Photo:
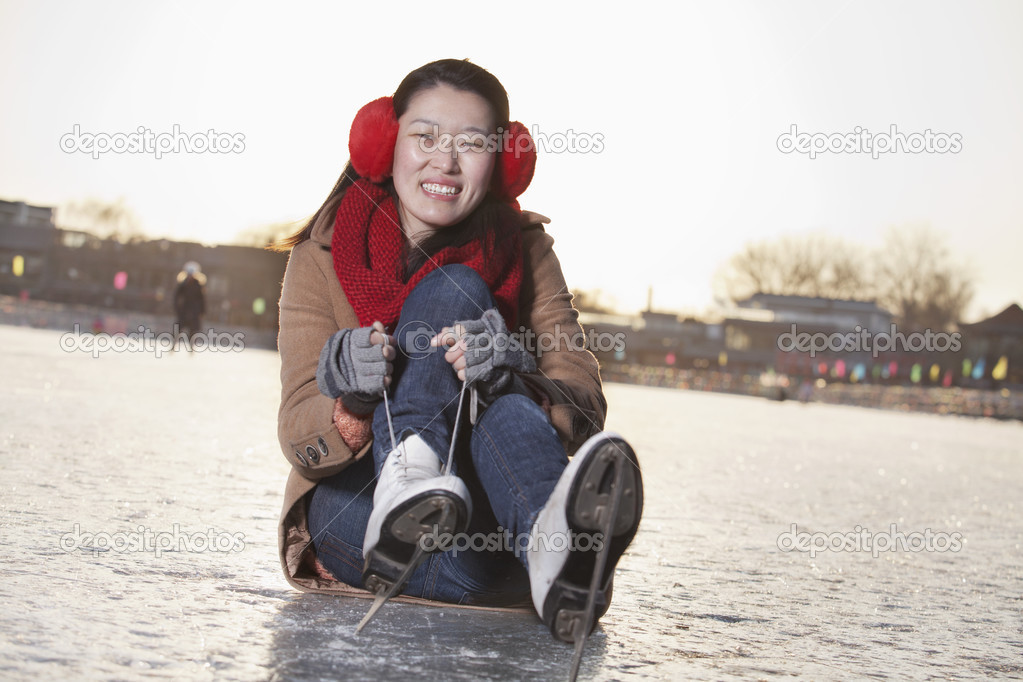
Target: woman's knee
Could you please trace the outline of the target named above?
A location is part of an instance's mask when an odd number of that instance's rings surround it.
[[[462,264],[449,264],[440,267],[431,272],[420,282],[420,286],[430,280],[436,280],[443,287],[452,288],[462,295],[469,296],[477,300],[485,298],[491,298],[489,288],[479,273],[469,266]]]
[[[485,447],[489,450],[503,450],[507,448],[514,450],[526,444],[531,449],[539,448],[544,451],[549,451],[551,456],[560,459],[565,457],[564,450],[556,431],[542,408],[525,395],[513,393],[503,395],[494,400],[482,413],[473,431],[471,440],[474,448]]]
[[[408,318],[410,314],[420,319],[436,314],[445,315],[455,315],[455,319],[468,316],[477,317],[485,310],[494,306],[493,298],[486,283],[480,275],[470,267],[462,264],[451,264],[437,268],[425,276],[416,286],[407,298],[402,309],[402,318]]]
[[[538,425],[543,424],[553,429],[547,416],[541,407],[528,397],[520,393],[509,393],[497,397],[484,411],[480,419],[480,424],[492,424],[496,421],[512,420],[529,424],[534,423]]]

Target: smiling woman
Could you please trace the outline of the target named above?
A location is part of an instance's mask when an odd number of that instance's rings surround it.
[[[454,140],[463,140],[470,136],[495,134],[496,122],[490,106],[484,98],[472,92],[460,91],[446,85],[439,85],[414,95],[406,112],[399,118],[399,129],[394,155],[393,182],[400,199],[400,214],[402,225],[410,241],[417,242],[438,230],[461,222],[480,204],[487,193],[494,167],[495,155],[481,145],[454,144]]]
[[[558,342],[582,333],[543,217],[520,210],[516,199],[531,181],[536,155],[524,125],[510,121],[507,95],[496,77],[467,61],[443,60],[420,67],[405,78],[393,96],[366,104],[352,124],[349,161],[330,196],[303,229],[281,245],[292,250],[282,291],[279,345],[283,369],[278,438],[292,467],[280,529],[282,561],[288,578],[298,589],[361,594],[360,585],[377,594],[377,606],[399,592],[419,599],[486,606],[531,604],[556,637],[581,644],[609,603],[615,565],[636,532],[642,509],[642,483],[635,454],[619,435],[601,432],[606,407],[594,355],[573,342],[539,356],[519,340],[549,336]]]

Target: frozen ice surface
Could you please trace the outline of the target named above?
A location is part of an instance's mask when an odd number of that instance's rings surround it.
[[[284,582],[276,556],[276,526],[287,468],[276,441],[279,360],[269,351],[174,354],[63,352],[59,332],[0,326],[0,547],[0,678],[293,680],[368,679],[566,679],[572,647],[555,642],[533,616],[389,604],[359,637],[353,632],[369,601],[297,593]],[[618,385],[608,385],[609,424],[632,441],[644,468],[647,507],[637,540],[619,565],[613,606],[589,643],[579,679],[759,679],[777,675],[818,679],[979,679],[1023,676],[1023,425]],[[959,551],[823,551],[781,551],[778,539],[792,527],[822,541],[849,532],[962,535]],[[127,544],[147,533],[178,543],[173,551],[142,551]],[[97,534],[92,544],[114,544],[105,551],[84,548],[86,533]]]

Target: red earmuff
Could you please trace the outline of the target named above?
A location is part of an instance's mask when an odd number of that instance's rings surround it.
[[[526,127],[518,121],[513,121],[501,137],[501,145],[497,157],[491,184],[491,190],[500,200],[513,201],[526,190],[532,180],[537,159],[536,146]]]
[[[362,107],[356,115],[351,127],[349,142],[351,164],[357,173],[375,183],[379,183],[391,176],[399,123],[394,113],[392,97],[382,97]],[[535,143],[524,125],[516,121],[511,123],[508,129],[499,136],[499,147],[490,189],[500,200],[512,202],[529,186],[533,176],[537,157]]]
[[[394,153],[399,125],[394,112],[392,97],[381,97],[362,107],[353,121],[350,132],[349,145],[351,163],[357,173],[375,183],[379,183],[391,175]]]

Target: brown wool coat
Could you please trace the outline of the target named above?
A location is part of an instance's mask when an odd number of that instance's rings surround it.
[[[287,483],[278,536],[281,561],[288,582],[299,590],[372,597],[367,591],[335,581],[317,564],[307,525],[308,500],[319,479],[332,476],[371,451],[369,444],[354,452],[346,445],[333,421],[335,401],[319,392],[315,377],[320,351],[327,339],[340,329],[360,326],[334,272],[330,246],[337,203],[325,209],[313,229],[311,239],[296,246],[291,253],[281,292],[279,346],[281,361],[282,398],[279,413],[278,435],[282,450],[292,467]],[[573,453],[588,437],[602,429],[606,408],[595,358],[590,352],[570,349],[543,353],[537,360],[538,372],[521,376],[537,402],[545,406],[567,452]],[[519,322],[535,333],[560,331],[570,336],[581,331],[551,238],[541,227],[546,218],[526,212],[523,240],[524,271],[520,297]],[[406,601],[428,602],[408,597]]]

